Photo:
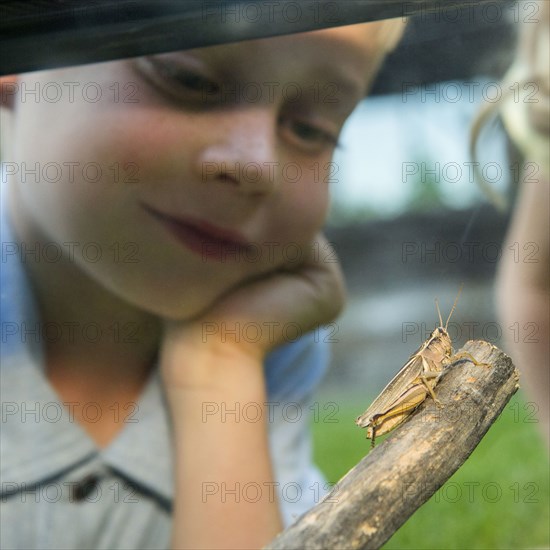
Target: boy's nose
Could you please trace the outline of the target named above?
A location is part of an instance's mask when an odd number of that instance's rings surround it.
[[[275,187],[280,167],[277,158],[277,116],[265,108],[249,108],[221,114],[214,119],[208,130],[208,135],[203,144],[197,159],[199,165],[197,169],[201,172],[201,182],[218,182],[233,185],[241,192],[252,194],[270,194]]]

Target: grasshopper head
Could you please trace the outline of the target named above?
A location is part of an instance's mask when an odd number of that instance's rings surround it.
[[[452,355],[452,342],[450,337],[445,327],[440,326],[435,329],[431,334],[431,338],[440,345],[443,349],[446,356]]]

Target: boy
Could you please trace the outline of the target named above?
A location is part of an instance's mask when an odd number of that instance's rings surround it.
[[[314,503],[312,486],[323,490],[323,479],[311,463],[307,425],[308,401],[327,363],[322,334],[308,332],[336,317],[344,302],[344,284],[330,247],[320,233],[327,210],[331,158],[342,124],[365,94],[380,63],[402,33],[403,22],[395,20],[8,77],[1,84],[17,93],[4,94],[3,120],[2,277],[2,548],[259,548]],[[248,403],[261,411],[259,422],[238,413]],[[22,91],[39,86],[41,99],[28,101]],[[301,416],[280,414],[284,405],[293,403]],[[237,91],[254,88],[262,92],[253,99]],[[53,102],[43,91],[63,91]]]

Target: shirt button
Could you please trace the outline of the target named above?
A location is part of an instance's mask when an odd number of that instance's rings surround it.
[[[77,502],[80,502],[86,499],[96,488],[99,481],[99,477],[94,474],[90,474],[84,478],[79,482],[72,485],[72,499]]]

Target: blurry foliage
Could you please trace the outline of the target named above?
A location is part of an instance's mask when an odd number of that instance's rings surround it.
[[[361,203],[352,208],[337,201],[332,201],[328,222],[329,225],[335,227],[340,227],[375,220],[383,217],[376,209],[365,204]]]
[[[441,183],[437,181],[435,174],[427,173],[423,175],[419,175],[417,179],[411,184],[412,192],[406,206],[405,211],[414,212],[420,212],[424,213],[438,209],[442,207],[446,209],[442,196]],[[426,165],[433,165],[434,163],[425,162]],[[419,166],[423,162],[418,162]]]
[[[442,208],[447,211],[448,207],[443,200],[443,194],[441,183],[437,181],[435,174],[425,174],[419,173],[417,179],[411,182],[402,183],[413,189],[405,206],[399,214],[392,213],[388,214],[362,202],[350,206],[337,200],[332,201],[328,222],[329,226],[337,227],[358,224],[375,220],[392,218],[409,213],[424,213],[438,211]],[[435,164],[424,161],[418,161],[418,165],[424,164],[429,165]]]

